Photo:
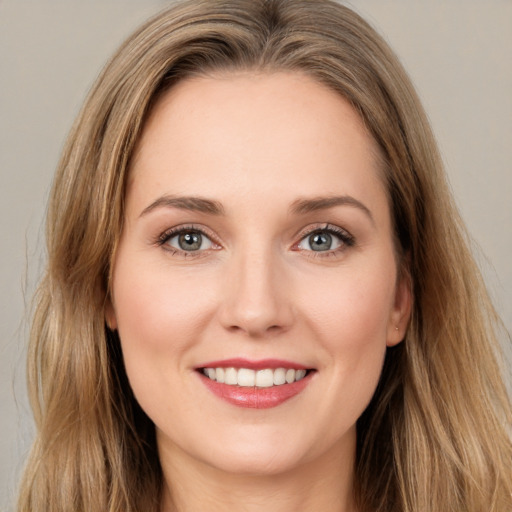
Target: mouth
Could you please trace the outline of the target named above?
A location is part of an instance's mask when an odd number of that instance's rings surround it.
[[[312,368],[307,368],[302,365],[284,361],[270,360],[253,362],[240,359],[208,363],[196,369],[202,381],[213,394],[234,406],[259,409],[275,407],[297,395],[307,386],[316,370]]]
[[[205,367],[200,370],[206,377],[213,381],[231,386],[266,388],[285,385],[300,381],[312,370],[288,368],[281,367],[276,369],[268,368],[258,370],[254,370],[250,368],[222,367]]]

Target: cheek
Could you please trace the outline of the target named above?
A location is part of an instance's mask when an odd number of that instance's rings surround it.
[[[344,400],[344,412],[355,420],[362,412],[371,399],[379,380],[386,349],[388,326],[394,303],[395,275],[388,270],[393,267],[386,266],[387,272],[379,272],[378,265],[374,270],[368,269],[364,272],[358,272],[354,269],[345,269],[325,281],[317,280],[316,285],[303,302],[302,310],[307,311],[308,327],[314,333],[319,345],[319,349],[325,354],[325,368],[332,370],[333,393]]]
[[[188,275],[186,271],[172,272],[162,264],[150,265],[137,265],[119,260],[114,277],[114,301],[116,318],[124,355],[128,367],[130,357],[134,359],[134,364],[141,360],[153,359],[164,362],[159,357],[170,352],[176,355],[184,351],[193,340],[197,341],[213,307],[213,298],[208,291],[199,289],[200,281]],[[136,273],[132,272],[133,268],[140,269]]]
[[[126,371],[131,387],[137,400],[148,416],[158,425],[172,425],[175,430],[181,426],[174,423],[174,410],[182,406],[181,396],[191,367],[190,350],[200,342],[206,330],[205,325],[211,316],[212,304],[212,292],[198,289],[202,279],[193,279],[186,270],[172,271],[162,262],[142,262],[126,257],[117,261],[113,283],[115,312]]]
[[[316,280],[315,287],[311,287],[309,293],[299,293],[303,298],[302,308],[307,314],[310,324],[322,334],[322,338],[334,349],[338,348],[359,350],[365,346],[380,343],[385,345],[388,325],[392,311],[394,300],[394,276],[382,274],[375,272],[359,273],[348,270],[328,277],[324,280],[324,287],[321,280]]]

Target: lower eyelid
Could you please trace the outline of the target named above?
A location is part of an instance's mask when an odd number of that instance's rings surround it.
[[[195,225],[184,225],[172,228],[165,231],[158,236],[155,243],[173,255],[182,256],[191,258],[207,255],[208,251],[221,249],[222,245],[216,241],[216,237],[203,228]],[[336,226],[323,224],[299,235],[301,239],[292,246],[292,250],[300,251],[304,253],[309,257],[321,257],[326,258],[339,256],[343,252],[355,245],[355,239],[350,233],[343,229]],[[169,240],[187,231],[197,232],[209,240],[209,247],[192,251],[187,251],[177,247],[168,244]],[[329,249],[324,251],[315,251],[311,249],[300,248],[299,245],[308,237],[317,232],[324,232],[336,237],[339,241],[339,246],[333,249]]]
[[[316,233],[327,233],[332,236],[336,237],[340,242],[341,246],[349,247],[355,244],[355,239],[350,233],[343,229],[336,226],[331,225],[327,224],[326,226],[325,224],[320,227],[316,227],[310,230],[303,232],[298,235],[299,240],[300,241],[293,245],[296,247],[305,240],[312,235]],[[317,251],[320,252],[329,252],[327,251]]]
[[[180,258],[186,258],[195,259],[207,256],[213,251],[219,250],[223,247],[217,242],[216,237],[207,230],[199,226],[191,224],[185,224],[170,228],[160,234],[153,242],[156,246],[160,247],[170,255]],[[185,232],[194,232],[199,234],[208,240],[208,247],[195,250],[185,250],[180,248],[179,246],[171,245],[169,241]]]
[[[182,233],[178,232],[169,237],[165,242],[167,244],[175,249],[179,251],[190,252],[198,252],[207,250],[213,248],[213,243],[210,238],[206,235],[198,231],[195,231],[201,235],[202,241],[201,245],[208,245],[208,247],[200,248],[195,251],[185,251],[185,250],[170,244],[170,240],[176,239],[179,245],[179,238]],[[205,244],[205,240],[207,241]]]

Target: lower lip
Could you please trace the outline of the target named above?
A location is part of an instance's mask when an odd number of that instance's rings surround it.
[[[200,373],[199,374],[203,382],[212,393],[227,402],[238,407],[258,409],[265,409],[275,407],[297,395],[309,384],[311,377],[314,372],[309,372],[305,377],[298,381],[288,384],[279,385],[266,388],[244,387],[224,384],[212,380]]]

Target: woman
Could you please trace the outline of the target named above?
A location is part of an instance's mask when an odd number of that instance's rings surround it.
[[[467,246],[464,230],[451,200],[429,125],[407,77],[384,41],[352,11],[330,1],[258,0],[184,2],[151,20],[125,43],[99,77],[72,131],[57,172],[48,215],[48,269],[38,293],[30,357],[30,378],[38,434],[22,487],[19,510],[225,510],[228,506],[240,510],[430,511],[502,511],[511,510],[511,413],[495,334],[498,322]]]

